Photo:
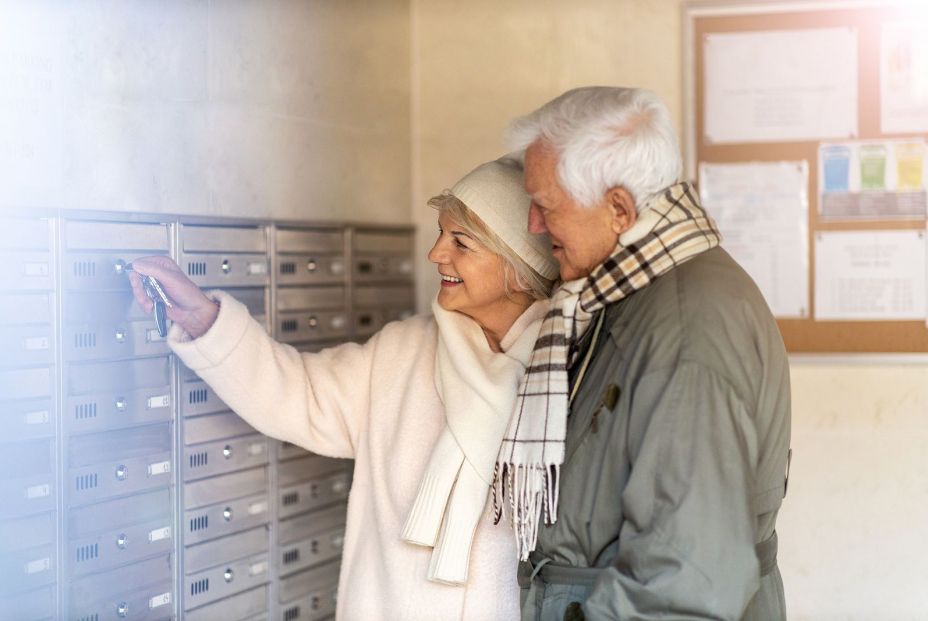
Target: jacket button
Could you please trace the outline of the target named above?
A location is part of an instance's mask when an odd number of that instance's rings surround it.
[[[580,602],[572,602],[567,607],[563,619],[566,621],[585,621],[585,617]]]

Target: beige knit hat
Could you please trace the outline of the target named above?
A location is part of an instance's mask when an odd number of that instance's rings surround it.
[[[528,232],[528,214],[531,200],[523,187],[523,165],[519,154],[509,154],[496,160],[482,164],[466,175],[451,188],[451,193],[462,202],[473,212],[507,245],[524,261],[546,279],[554,280],[558,275],[560,266],[551,254],[551,244],[547,235],[536,235]]]

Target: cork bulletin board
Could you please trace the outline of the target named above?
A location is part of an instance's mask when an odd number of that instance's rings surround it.
[[[833,2],[821,0],[807,2],[691,3],[684,6],[685,143],[688,177],[697,181],[698,165],[793,161],[808,161],[808,280],[810,309],[807,316],[777,319],[788,351],[795,353],[928,353],[928,328],[925,320],[877,320],[857,321],[816,319],[815,298],[815,237],[822,232],[841,231],[926,231],[925,211],[895,217],[831,218],[820,215],[819,159],[823,143],[836,142],[833,138],[714,142],[707,136],[704,49],[708,37],[724,33],[753,33],[830,28],[846,28],[855,33],[857,42],[857,134],[846,138],[855,141],[892,141],[900,139],[928,139],[928,132],[882,133],[888,124],[881,117],[881,39],[884,24],[919,19],[928,21],[928,12],[911,4],[887,2]]]

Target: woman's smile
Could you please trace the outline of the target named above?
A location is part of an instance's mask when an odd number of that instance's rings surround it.
[[[454,287],[463,283],[463,279],[443,274],[440,273],[441,279],[441,287]]]

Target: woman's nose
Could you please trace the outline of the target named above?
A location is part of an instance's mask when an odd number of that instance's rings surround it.
[[[441,239],[439,238],[432,247],[427,256],[428,260],[433,263],[438,264],[446,263],[447,254],[442,247]]]

